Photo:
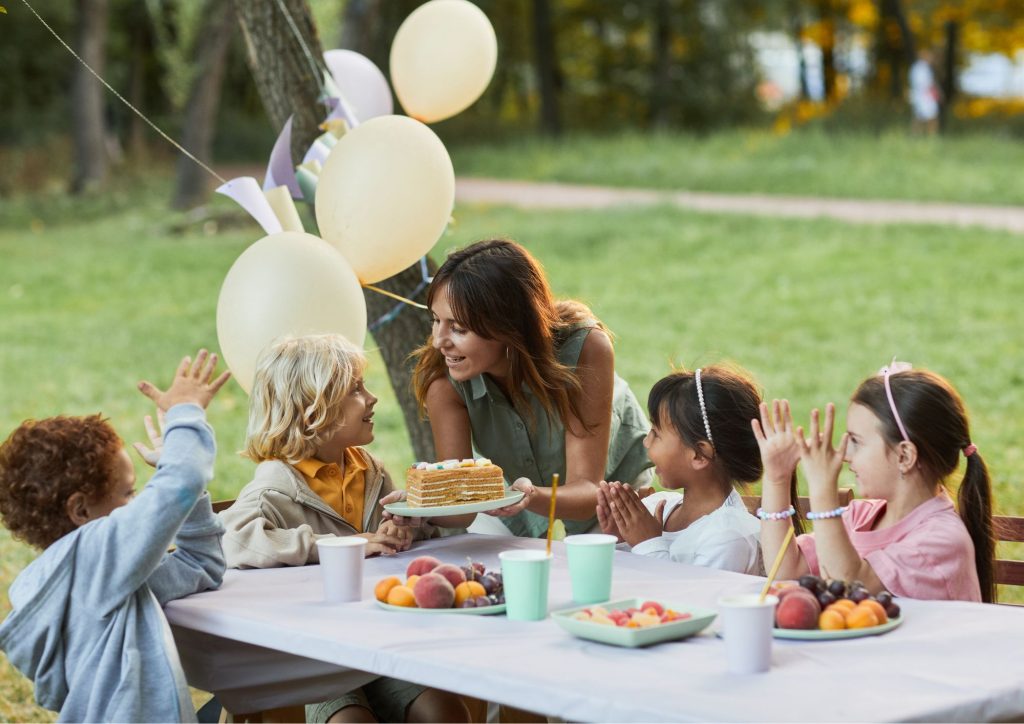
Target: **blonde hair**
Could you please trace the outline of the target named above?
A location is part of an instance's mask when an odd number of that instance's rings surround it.
[[[257,363],[250,400],[244,455],[258,462],[271,459],[278,459],[293,464],[312,456],[325,435],[345,423],[340,416],[342,401],[362,375],[366,365],[366,359],[362,351],[341,335],[325,334],[282,339],[273,343],[262,352]]]

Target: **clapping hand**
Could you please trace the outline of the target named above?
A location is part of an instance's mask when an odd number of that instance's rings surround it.
[[[148,415],[144,416],[143,422],[150,442],[151,447],[147,447],[144,443],[138,442],[133,443],[133,446],[145,463],[155,468],[157,465],[162,452],[163,442],[162,434],[165,422],[165,415],[164,411],[158,408],[157,413],[158,428],[154,426],[152,416]]]
[[[751,420],[751,425],[760,450],[764,469],[763,479],[767,483],[788,483],[801,457],[802,428],[794,431],[792,416],[788,400],[773,400],[771,410],[764,401],[759,405],[760,419]]]
[[[666,501],[660,500],[653,515],[648,511],[637,492],[628,486],[621,483],[607,483],[605,487],[605,495],[613,524],[618,536],[632,547],[644,541],[660,536],[664,528],[664,510]],[[599,523],[601,514],[599,511]]]
[[[206,349],[200,349],[194,363],[190,357],[184,357],[178,367],[171,385],[166,391],[162,391],[150,382],[144,380],[138,384],[138,390],[155,402],[159,410],[166,411],[178,403],[194,403],[205,409],[219,390],[230,377],[231,372],[225,371],[214,379],[213,375],[218,359],[216,354],[210,354]]]

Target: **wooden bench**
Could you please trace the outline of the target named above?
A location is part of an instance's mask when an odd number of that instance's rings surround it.
[[[1006,516],[993,516],[993,532],[997,543],[1024,543],[1024,517]],[[997,558],[995,564],[995,579],[997,584],[1001,585],[1024,586],[1024,561]]]

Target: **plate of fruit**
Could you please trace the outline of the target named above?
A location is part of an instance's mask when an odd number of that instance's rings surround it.
[[[389,576],[382,579],[375,585],[375,597],[380,607],[388,610],[405,612],[483,615],[504,613],[505,604],[501,572],[488,572],[483,563],[470,560],[463,566],[442,562],[431,556],[420,556],[412,561],[407,568],[404,580],[398,576]]]
[[[555,612],[551,616],[557,624],[573,635],[607,644],[629,647],[640,647],[673,640],[683,639],[701,632],[713,621],[717,614],[714,610],[682,605],[675,605],[642,598],[631,598],[594,605],[582,606]]]
[[[899,626],[903,621],[899,606],[887,590],[872,596],[860,581],[827,580],[813,575],[804,575],[798,581],[781,582],[774,585],[772,592],[779,597],[774,633],[775,638],[807,640],[830,640],[862,637],[883,634]]]

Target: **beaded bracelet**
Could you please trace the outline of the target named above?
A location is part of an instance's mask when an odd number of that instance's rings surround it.
[[[819,520],[839,517],[844,513],[848,506],[840,506],[832,510],[821,512],[808,512],[806,516],[808,520]]]
[[[796,514],[796,508],[791,504],[787,510],[776,512],[768,512],[759,507],[754,515],[762,520],[784,520],[789,518]]]

